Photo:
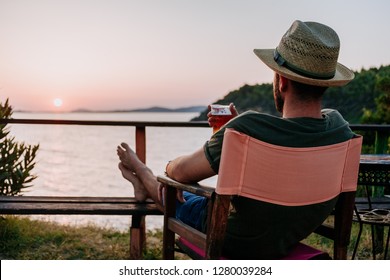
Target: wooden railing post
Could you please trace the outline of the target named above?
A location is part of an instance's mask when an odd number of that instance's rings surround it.
[[[136,126],[136,133],[135,137],[136,137],[135,141],[136,149],[136,153],[141,161],[144,163],[146,163],[146,127],[144,126]]]
[[[375,134],[376,135],[375,140],[374,154],[386,154],[389,147],[388,141],[389,137],[389,132],[387,131],[382,131],[378,130]],[[374,189],[373,187],[373,196],[375,196],[380,197],[384,195],[384,188],[379,187],[375,187]]]
[[[387,131],[376,131],[375,146],[375,153],[378,154],[384,154],[388,152],[389,146],[388,140],[390,136],[390,133]]]
[[[375,140],[375,145],[374,150],[375,154],[384,154],[388,152],[389,146],[388,140],[389,138],[389,132],[387,131],[377,130],[375,134],[376,135]],[[374,229],[375,227],[375,233],[374,231],[376,244],[373,244],[375,253],[379,253],[383,252],[384,246],[384,227],[378,226],[373,226]],[[384,196],[384,187],[379,187],[377,186],[372,188],[373,196],[376,197],[380,197]]]
[[[141,215],[132,215],[132,224],[130,230],[130,259],[141,259],[146,237],[145,220],[145,216]],[[146,130],[145,126],[136,126],[135,141],[135,147],[136,153],[140,160],[144,163],[146,163]]]

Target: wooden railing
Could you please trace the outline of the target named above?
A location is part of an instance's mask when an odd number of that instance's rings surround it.
[[[136,152],[140,159],[145,163],[146,155],[146,127],[210,127],[206,121],[192,122],[154,122],[132,121],[114,121],[92,120],[64,120],[42,119],[8,119],[4,120],[0,120],[0,124],[12,123],[17,124],[34,124],[57,125],[74,125],[97,126],[118,126],[135,127],[135,134]],[[355,131],[371,132],[375,132],[375,141],[374,145],[375,149],[374,153],[379,154],[386,153],[389,149],[390,125],[362,124],[353,124],[349,126]]]
[[[129,121],[112,121],[78,120],[63,120],[41,119],[8,119],[6,120],[0,120],[0,124],[10,123],[19,124],[33,124],[56,125],[74,125],[97,126],[118,126],[135,127],[135,146],[136,152],[141,161],[145,163],[146,159],[146,127],[209,127],[207,122],[203,121],[204,122],[151,122]]]
[[[374,153],[377,154],[383,154],[388,152],[390,148],[389,145],[390,129],[390,125],[365,124],[353,124],[355,125],[350,125],[351,129],[355,131],[374,132],[375,134]]]

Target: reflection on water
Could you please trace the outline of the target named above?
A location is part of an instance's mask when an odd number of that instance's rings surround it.
[[[115,149],[120,142],[127,142],[134,148],[135,136],[135,127],[81,126],[57,125],[34,125],[10,124],[11,135],[15,136],[18,141],[23,141],[29,144],[40,144],[36,166],[34,170],[38,177],[34,182],[34,186],[27,191],[26,195],[96,196],[133,196],[131,184],[123,179],[117,167],[118,161]],[[181,155],[193,152],[196,148],[201,147],[211,134],[211,128],[185,128],[151,127],[146,129],[147,139],[147,155],[146,162],[156,175],[163,173],[167,161]],[[14,113],[13,118],[53,119],[143,121],[187,121],[198,114],[194,113],[90,113],[77,114],[75,113],[61,114]],[[116,216],[46,216],[42,218],[58,221],[63,223],[82,224],[93,222],[101,226],[109,226],[126,231],[130,224],[130,217]],[[161,217],[147,217],[147,228],[161,227]],[[205,182],[211,184],[215,183],[215,177]]]

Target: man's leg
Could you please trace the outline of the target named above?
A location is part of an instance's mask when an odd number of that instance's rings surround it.
[[[123,143],[117,147],[117,153],[121,162],[120,164],[120,168],[124,177],[133,183],[134,187],[137,185],[137,192],[145,193],[143,190],[141,191],[143,184],[144,189],[149,195],[149,196],[156,204],[159,209],[163,211],[162,201],[160,194],[160,183],[158,182],[156,177],[150,169],[141,161],[139,159],[135,152],[125,143]],[[142,184],[141,186],[136,180],[132,181],[133,177],[131,175],[135,176],[135,180],[137,177]],[[144,195],[140,195],[141,198]],[[134,181],[136,184],[134,185]],[[127,173],[126,168],[128,171]]]
[[[164,210],[162,201],[160,184],[149,168],[142,162],[139,159],[132,149],[127,144],[123,143],[118,147],[117,152],[120,159],[119,168],[121,171],[124,178],[128,180],[133,184],[135,196],[137,200],[141,201],[145,200],[148,196],[155,201],[160,210]],[[207,199],[190,193],[184,192],[184,200],[177,201],[177,218],[181,220],[185,223],[202,231],[204,230],[204,224],[207,207]]]
[[[146,200],[149,195],[142,183],[132,171],[124,166],[122,162],[121,161],[118,165],[123,177],[132,183],[134,190],[134,195],[137,201],[142,202]]]
[[[180,220],[184,223],[200,231],[205,232],[206,230],[207,201],[208,202],[207,198],[196,195],[188,192],[184,192],[183,195],[186,202],[182,202],[176,201],[176,218]]]

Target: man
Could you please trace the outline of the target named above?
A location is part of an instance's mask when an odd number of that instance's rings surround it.
[[[218,173],[225,128],[232,128],[253,137],[272,144],[291,147],[309,147],[329,145],[350,140],[354,135],[347,123],[337,111],[328,109],[322,111],[321,106],[322,97],[327,87],[334,86],[343,86],[353,79],[354,73],[337,62],[340,43],[337,34],[329,27],[319,23],[295,21],[282,38],[276,49],[254,50],[255,54],[274,71],[274,97],[276,108],[281,112],[282,118],[255,112],[247,112],[236,117],[223,126],[204,146],[191,154],[180,157],[168,163],[166,170],[168,176],[183,183],[200,181]],[[241,197],[236,197],[231,201],[234,209],[229,217],[223,252],[227,257],[238,259],[243,258],[264,259],[279,258],[288,254],[289,250],[324,221],[335,205],[337,198],[317,204],[302,206],[282,206]],[[161,205],[161,198],[159,184],[150,169],[140,162],[128,145],[123,143],[117,151],[121,161],[119,165],[123,175],[134,184],[136,198],[142,200],[149,197]],[[206,199],[184,193],[184,198],[180,192],[178,196],[177,216],[184,222],[199,229],[204,230]],[[213,123],[212,116],[208,122]]]

